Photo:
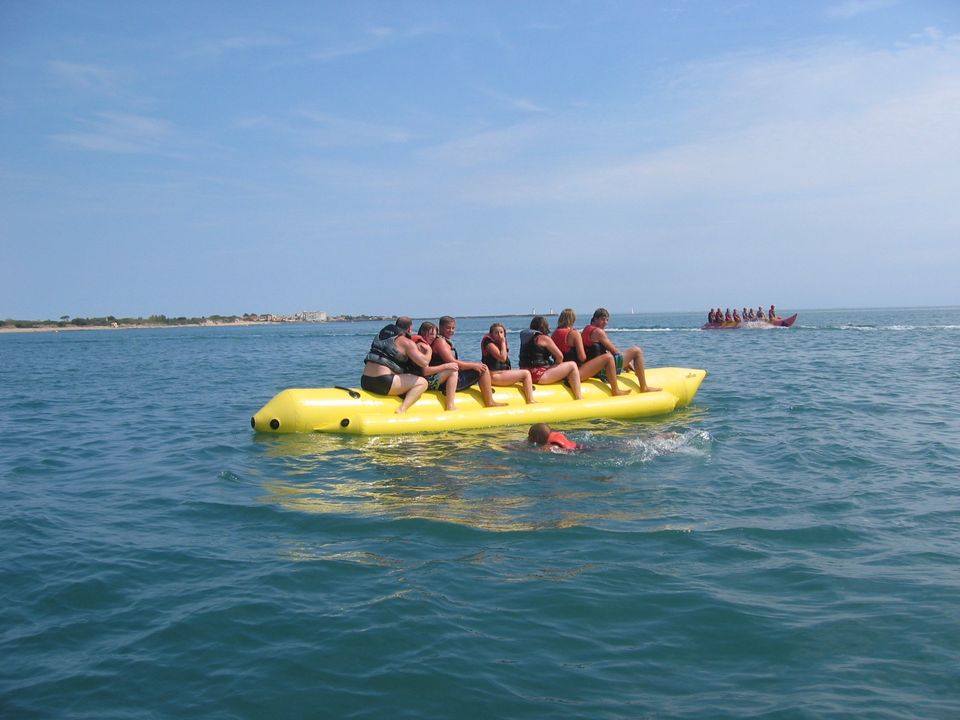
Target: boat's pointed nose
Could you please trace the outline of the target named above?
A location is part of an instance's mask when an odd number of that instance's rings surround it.
[[[250,422],[252,429],[258,432],[297,432],[297,410],[296,405],[291,398],[290,390],[285,390],[277,395],[252,416]]]

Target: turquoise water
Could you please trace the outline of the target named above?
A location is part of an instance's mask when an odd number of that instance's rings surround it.
[[[960,712],[960,408],[960,308],[802,312],[793,329],[700,332],[701,314],[614,316],[616,343],[643,345],[649,364],[708,368],[709,375],[692,406],[671,416],[637,423],[595,422],[561,428],[594,450],[570,456],[536,452],[524,445],[525,427],[408,437],[260,436],[249,431],[248,417],[283,387],[358,384],[359,360],[378,324],[348,324],[75,332],[0,335],[0,651],[0,718],[495,717],[527,718],[748,717],[955,718]],[[473,355],[490,320],[460,319],[457,337],[462,354]],[[508,318],[513,353],[523,318]]]

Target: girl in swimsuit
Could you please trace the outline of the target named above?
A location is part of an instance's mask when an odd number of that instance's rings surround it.
[[[505,327],[499,323],[495,323],[490,326],[489,334],[481,340],[482,361],[491,369],[491,383],[495,386],[508,386],[522,381],[524,398],[528,404],[536,403],[533,397],[533,385],[531,373],[528,369],[511,369],[509,358],[509,348],[506,337]]]

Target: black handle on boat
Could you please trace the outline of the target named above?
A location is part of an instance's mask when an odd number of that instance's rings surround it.
[[[342,390],[348,393],[352,399],[360,399],[360,393],[352,389],[341,386],[333,386],[337,389]]]

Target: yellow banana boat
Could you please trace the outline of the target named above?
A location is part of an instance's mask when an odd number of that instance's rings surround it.
[[[546,423],[599,418],[628,419],[667,414],[690,403],[706,375],[703,369],[671,368],[651,368],[646,370],[647,383],[661,390],[641,394],[635,373],[626,372],[618,376],[621,387],[633,390],[629,395],[613,397],[608,385],[594,378],[582,383],[582,400],[575,400],[567,387],[561,384],[535,385],[535,403],[526,404],[519,386],[495,387],[495,400],[508,404],[501,407],[484,407],[479,390],[475,388],[456,394],[456,410],[445,411],[443,395],[437,391],[428,391],[402,415],[396,412],[401,402],[399,397],[375,395],[362,390],[341,387],[282,390],[250,419],[254,431],[270,433],[317,432],[372,435],[433,432],[495,426]]]

